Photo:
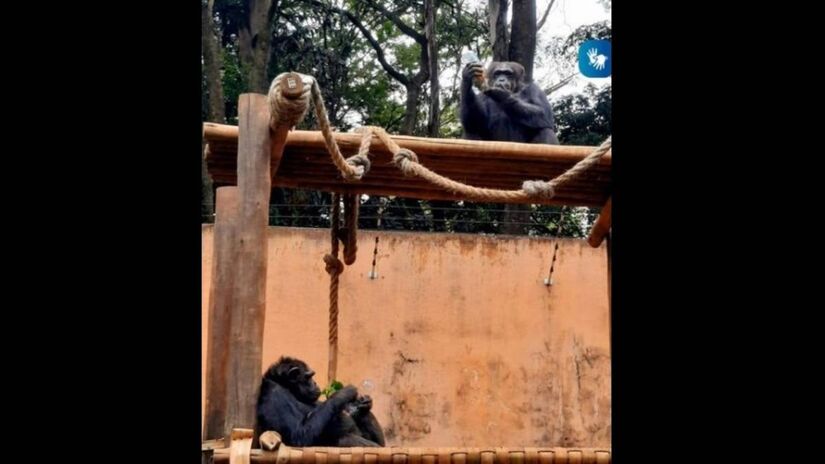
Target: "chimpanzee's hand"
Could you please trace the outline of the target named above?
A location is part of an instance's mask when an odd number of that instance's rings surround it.
[[[511,96],[510,92],[506,90],[498,88],[489,88],[483,92],[488,96],[494,100],[498,102],[503,102]]]
[[[343,405],[344,404],[352,402],[357,398],[358,394],[357,388],[351,385],[346,386],[331,395],[330,399],[332,399],[338,402]]]
[[[463,81],[461,82],[470,86],[474,78],[482,78],[483,74],[483,65],[477,62],[475,63],[469,63],[464,69],[462,75]]]

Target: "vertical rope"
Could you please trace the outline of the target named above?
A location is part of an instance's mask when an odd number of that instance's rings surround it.
[[[344,201],[345,216],[344,221],[345,233],[342,239],[344,246],[343,255],[345,264],[350,265],[354,263],[356,259],[357,247],[357,234],[358,218],[360,203],[359,194],[344,194]]]
[[[333,192],[332,197],[331,228],[331,253],[324,256],[324,261],[326,265],[326,270],[330,275],[330,289],[329,298],[330,302],[329,311],[329,348],[328,381],[336,380],[338,345],[338,297],[339,277],[344,268],[344,264],[338,259],[339,240],[340,204],[340,195]]]
[[[329,313],[329,352],[328,381],[336,380],[337,370],[338,344],[338,316],[339,312],[338,301],[339,278],[345,267],[344,262],[349,266],[355,261],[357,249],[357,224],[360,201],[360,194],[343,194],[344,209],[344,229],[340,224],[342,194],[332,193],[331,224],[330,228],[331,250],[330,254],[325,255],[326,271],[330,274]],[[338,259],[339,240],[344,243],[344,261]]]

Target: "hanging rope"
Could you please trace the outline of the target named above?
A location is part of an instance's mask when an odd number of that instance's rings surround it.
[[[341,239],[344,244],[343,256],[345,265],[350,265],[354,263],[356,259],[357,245],[357,228],[360,200],[360,194],[344,194],[345,225],[344,232]]]
[[[520,190],[505,190],[474,187],[448,178],[435,173],[419,163],[417,155],[411,150],[399,146],[390,137],[384,129],[379,127],[366,126],[361,129],[365,135],[362,139],[362,148],[359,154],[363,151],[363,145],[367,133],[371,133],[380,139],[393,155],[393,162],[406,176],[417,176],[448,191],[459,194],[467,199],[490,202],[509,201],[522,201],[540,197],[548,199],[554,197],[557,189],[593,166],[612,148],[612,137],[608,137],[605,141],[590,154],[561,175],[550,181],[534,180],[525,181]],[[330,146],[335,143],[330,132],[329,138],[325,137],[327,147],[335,163],[336,151],[340,157],[337,145]]]
[[[370,163],[367,154],[369,147],[369,143],[367,143],[364,150],[364,140],[369,138],[366,133],[362,139],[362,148],[358,154],[346,159],[342,155],[338,146],[334,139],[326,111],[320,88],[315,80],[313,80],[312,87],[312,98],[318,123],[325,141],[325,143],[334,163],[341,173],[345,180],[359,180],[369,171]]]
[[[538,198],[551,199],[559,188],[596,164],[612,148],[612,136],[608,138],[590,154],[561,175],[549,181],[539,180],[528,180],[523,182],[521,190],[506,190],[481,188],[461,183],[435,173],[419,163],[417,155],[411,150],[399,147],[382,127],[364,126],[358,130],[363,134],[358,153],[350,158],[344,158],[334,138],[319,85],[312,76],[300,75],[304,88],[298,98],[285,98],[280,91],[283,85],[289,86],[291,77],[287,72],[275,78],[270,89],[269,97],[272,115],[272,124],[275,128],[277,123],[294,125],[304,117],[308,107],[308,98],[312,99],[320,130],[324,138],[325,144],[333,162],[347,181],[356,181],[361,179],[370,169],[369,151],[372,135],[378,137],[393,155],[393,162],[406,176],[417,176],[450,192],[456,193],[469,200],[492,202],[517,201],[523,202]]]
[[[325,270],[330,275],[329,310],[329,352],[328,381],[336,380],[338,345],[338,316],[339,312],[338,299],[338,294],[340,275],[345,270],[345,264],[350,265],[355,262],[357,249],[357,228],[360,194],[343,194],[344,212],[344,227],[340,227],[341,205],[341,195],[333,192],[331,201],[332,205],[330,233],[331,245],[330,253],[324,256]],[[338,258],[339,246],[339,239],[344,245],[343,262]]]
[[[338,252],[339,246],[338,242],[340,234],[339,224],[340,218],[340,195],[333,192],[332,197],[331,230],[331,252],[323,257],[326,267],[326,272],[330,275],[329,310],[329,348],[328,381],[336,380],[338,343],[338,297],[339,277],[344,269],[344,265],[338,258]]]

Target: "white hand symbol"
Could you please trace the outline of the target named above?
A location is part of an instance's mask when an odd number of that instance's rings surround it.
[[[597,48],[591,48],[588,52],[588,56],[590,65],[599,70],[604,69],[606,60],[607,61],[608,57],[604,55],[598,53]]]

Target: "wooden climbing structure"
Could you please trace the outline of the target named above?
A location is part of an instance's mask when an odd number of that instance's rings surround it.
[[[245,429],[253,429],[257,388],[260,381],[266,295],[268,206],[272,187],[313,189],[341,194],[359,193],[427,199],[475,201],[490,192],[498,196],[485,201],[604,207],[587,241],[596,248],[607,236],[609,253],[611,167],[610,140],[598,148],[390,136],[379,129],[350,134],[336,133],[322,126],[322,131],[298,131],[290,129],[305,116],[311,97],[320,121],[326,118],[316,83],[309,77],[291,73],[276,77],[268,95],[242,94],[239,100],[239,126],[204,124],[208,172],[217,186],[237,185],[237,196],[216,196],[215,266],[208,318],[210,327],[207,352],[205,437],[226,437],[218,443],[204,444],[204,459],[231,463],[264,462],[312,464],[348,462],[379,463],[500,464],[507,463],[548,464],[558,462],[606,463],[611,461],[610,449],[522,448],[419,448],[318,448],[296,449],[277,442],[270,450],[248,450],[252,444]],[[228,438],[234,434],[238,458],[230,457]],[[332,245],[337,256],[336,238]]]
[[[543,177],[554,178],[566,171],[593,151],[595,147],[525,144],[506,142],[492,142],[452,139],[436,139],[408,136],[390,136],[398,145],[414,151],[422,164],[434,171],[462,182],[482,187],[504,189],[517,189],[523,181],[539,174]],[[391,195],[430,200],[462,200],[461,196],[440,189],[419,178],[405,176],[393,165],[391,152],[378,139],[371,145],[372,165],[368,174],[358,182],[345,181],[331,162],[321,132],[294,130],[287,135],[283,153],[272,181],[272,187],[315,189],[322,191],[353,192],[387,196]],[[610,194],[611,155],[607,153],[598,165],[571,182],[553,198],[517,202],[526,203],[603,207]],[[238,126],[205,123],[204,134],[208,144],[205,156],[212,179],[217,185],[237,185]],[[345,157],[358,152],[361,135],[352,133],[334,133],[334,137]]]

